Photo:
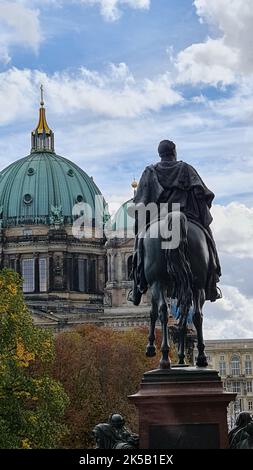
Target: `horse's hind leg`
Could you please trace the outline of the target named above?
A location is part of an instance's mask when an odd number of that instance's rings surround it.
[[[164,294],[164,288],[160,282],[156,282],[152,285],[151,290],[153,302],[155,302],[157,306],[159,317],[161,322],[162,330],[162,343],[161,347],[162,357],[160,361],[160,369],[170,369],[169,349],[168,326],[168,312],[167,305]]]
[[[204,352],[205,347],[203,337],[203,315],[202,310],[205,300],[205,289],[199,289],[194,292],[193,300],[194,304],[193,322],[196,329],[197,335],[197,341],[198,355],[196,363],[197,367],[204,367],[208,366],[207,358]]]
[[[149,357],[154,357],[156,354],[156,348],[154,343],[155,341],[155,327],[158,316],[158,309],[157,305],[152,296],[152,304],[150,314],[150,318],[149,337],[149,342],[147,346],[146,352],[146,356]]]
[[[179,336],[178,349],[178,353],[179,365],[185,365],[185,343],[187,331],[187,326],[188,308],[189,307],[181,305],[183,306],[180,306],[180,315],[178,327],[179,327]]]

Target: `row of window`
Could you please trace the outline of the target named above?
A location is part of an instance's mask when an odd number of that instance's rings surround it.
[[[35,259],[24,259],[22,262],[22,276],[24,281],[23,284],[23,289],[24,293],[34,292],[35,288]],[[47,262],[46,258],[39,258],[39,288],[40,292],[47,292]]]
[[[39,292],[43,293],[48,291],[48,263],[46,258],[39,258],[39,262],[38,266],[39,272],[35,273],[35,259],[32,258],[22,259],[21,266],[21,272],[23,279],[23,293],[32,293],[36,290],[35,281],[36,274],[38,275],[39,286]],[[74,276],[76,279],[76,284],[71,285],[70,289],[78,290],[81,292],[96,292],[96,259],[78,259],[78,270]],[[10,259],[10,267],[15,270],[16,266],[15,259]],[[73,269],[73,268],[72,264],[69,268],[71,274]],[[71,280],[73,280],[71,275]]]
[[[221,356],[219,364],[219,371],[221,376],[227,376],[225,375],[230,374],[233,376],[237,376],[241,374],[241,365],[239,356],[233,356],[230,362],[230,366],[228,369],[226,363],[223,358],[223,356]],[[251,359],[249,355],[247,355],[245,360],[244,367],[246,376],[247,375],[252,375],[252,363]]]
[[[241,394],[252,393],[253,391],[253,385],[252,381],[243,382],[241,381],[227,381],[224,385],[224,386],[226,390],[234,393]]]

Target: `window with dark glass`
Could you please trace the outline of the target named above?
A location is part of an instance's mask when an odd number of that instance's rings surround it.
[[[220,361],[219,364],[219,371],[221,376],[226,376],[226,365],[225,361]]]
[[[89,262],[89,289],[88,289],[90,293],[95,293],[96,291],[96,260],[94,259],[90,259]]]
[[[11,258],[9,262],[9,265],[10,269],[15,270],[16,269],[16,265],[15,258]]]
[[[232,383],[232,391],[233,393],[237,393],[240,394],[241,392],[241,382],[239,381],[235,381],[233,382]]]
[[[34,292],[35,288],[35,274],[34,263],[34,259],[23,259],[22,264],[22,269],[23,285],[23,289],[24,293],[30,293]]]
[[[47,262],[46,258],[40,258],[39,261],[39,278],[40,292],[47,292]]]
[[[252,375],[252,363],[251,358],[248,354],[246,357],[245,364],[245,374],[248,375]]]
[[[252,387],[252,381],[247,381],[246,388],[247,393],[252,393],[253,388]]]
[[[237,376],[240,375],[240,361],[239,356],[233,356],[231,360],[231,373],[233,376]]]
[[[88,292],[87,273],[87,259],[78,259],[78,290],[81,292]]]

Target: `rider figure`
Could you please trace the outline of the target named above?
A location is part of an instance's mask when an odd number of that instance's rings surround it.
[[[172,204],[176,203],[180,203],[180,209],[185,215],[187,219],[201,227],[205,234],[209,250],[209,267],[208,278],[206,288],[206,300],[214,301],[221,297],[220,291],[216,284],[221,276],[221,270],[218,256],[210,225],[213,220],[210,211],[215,194],[208,189],[195,169],[190,165],[182,161],[177,161],[176,145],[172,141],[164,140],[158,145],[158,153],[162,161],[154,165],[149,165],[144,171],[141,177],[134,199],[136,205],[141,203],[146,206],[151,203],[156,203],[158,207],[167,202],[169,213],[172,209]],[[133,281],[133,289],[129,298],[135,305],[139,305],[142,295],[148,288],[144,273],[143,260],[143,234],[140,238],[140,233],[148,227],[152,220],[146,221],[146,227],[138,227],[138,217],[136,214],[135,231],[135,244],[133,260],[133,269],[132,273]]]

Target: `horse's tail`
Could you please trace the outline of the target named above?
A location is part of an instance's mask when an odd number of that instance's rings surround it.
[[[177,306],[183,305],[188,308],[192,305],[193,293],[193,278],[189,259],[187,234],[188,228],[188,223],[184,213],[179,212],[175,214],[173,229],[176,233],[179,242],[176,247],[168,248],[165,253],[167,268],[167,272],[173,283],[174,288],[173,293],[173,298],[177,299]],[[168,214],[166,223],[168,223],[168,229],[171,230],[172,226],[172,214]]]

